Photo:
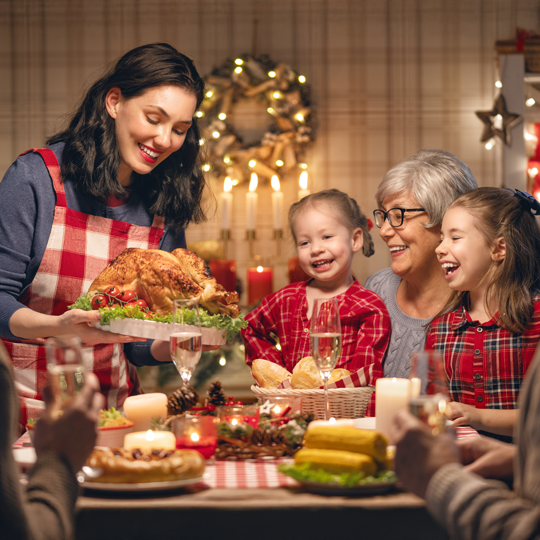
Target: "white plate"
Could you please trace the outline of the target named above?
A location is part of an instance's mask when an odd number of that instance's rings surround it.
[[[299,482],[305,490],[317,494],[329,496],[369,496],[383,494],[392,490],[395,486],[397,482],[383,482],[347,487],[338,484],[311,482]]]
[[[84,481],[79,484],[84,488],[90,490],[116,492],[139,492],[162,491],[172,490],[188,486],[202,482],[210,477],[210,473],[206,473],[201,477],[181,480],[160,482],[140,483],[108,483],[88,482]]]
[[[151,339],[158,339],[168,341],[172,333],[179,331],[182,327],[177,324],[157,322],[149,320],[135,319],[113,319],[110,324],[102,326],[99,322],[93,322],[93,326],[104,331],[136,337]],[[213,328],[208,328],[202,327],[201,330],[203,345],[221,345],[226,343],[224,336],[225,330],[220,330]]]
[[[13,453],[15,461],[23,468],[28,468],[33,466],[36,461],[36,453],[34,447],[25,447],[21,448],[13,449]]]

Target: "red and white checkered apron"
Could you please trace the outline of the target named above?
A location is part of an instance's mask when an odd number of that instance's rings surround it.
[[[35,152],[41,155],[52,179],[56,195],[56,204],[51,232],[43,258],[34,280],[20,301],[30,309],[44,314],[61,315],[80,296],[86,294],[91,283],[110,261],[127,248],[158,249],[164,228],[164,218],[155,216],[151,227],[142,227],[123,222],[82,213],[68,208],[65,193],[60,174],[60,167],[54,152],[49,149],[31,149],[26,152]],[[42,389],[48,382],[45,347],[45,339],[19,341],[3,339],[13,362],[15,380],[21,403],[21,422],[26,423],[27,418],[38,416],[43,408]],[[101,344],[93,347],[83,347],[83,359],[86,370],[92,371],[98,376],[102,392],[106,398],[108,407],[121,408],[127,396],[142,393],[135,367],[127,361],[122,344]]]

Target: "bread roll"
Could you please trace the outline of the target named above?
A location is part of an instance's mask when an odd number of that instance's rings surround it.
[[[346,369],[341,368],[337,368],[332,371],[328,382],[331,383],[335,382],[347,376],[351,375],[351,372]]]
[[[323,382],[319,374],[315,376],[311,373],[307,371],[298,371],[293,374],[290,380],[293,389],[313,389],[317,388],[323,384]]]
[[[260,387],[266,389],[272,389],[276,388],[285,380],[291,378],[291,373],[281,366],[272,362],[262,359],[255,359],[252,364],[252,375]]]
[[[293,374],[301,371],[303,372],[307,372],[311,374],[315,377],[320,377],[320,372],[314,360],[311,356],[308,356],[303,358],[297,363],[293,369]],[[321,382],[322,385],[322,379]]]

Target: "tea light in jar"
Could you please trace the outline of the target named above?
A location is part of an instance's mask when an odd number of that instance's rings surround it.
[[[308,424],[307,429],[314,427],[355,427],[354,419],[339,419],[331,418],[327,421],[323,420],[314,420]]]
[[[173,433],[169,431],[155,431],[149,430],[145,431],[132,433],[127,434],[124,438],[124,448],[129,449],[135,448],[146,449],[176,449],[176,439]]]
[[[391,427],[393,419],[398,410],[408,407],[410,380],[399,378],[381,378],[376,381],[375,397],[376,405],[376,430],[388,437],[390,436]]]
[[[150,393],[127,397],[124,403],[124,411],[128,420],[134,421],[133,432],[149,430],[151,418],[167,418],[167,398],[166,394],[160,393]]]

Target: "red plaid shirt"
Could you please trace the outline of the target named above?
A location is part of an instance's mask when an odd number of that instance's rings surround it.
[[[249,324],[242,332],[246,355],[246,362],[249,366],[254,359],[260,358],[277,363],[291,372],[296,364],[304,357],[310,355],[309,338],[310,322],[307,317],[306,282],[292,284],[264,298],[260,306],[247,315],[245,319]],[[374,385],[376,379],[383,376],[382,361],[388,345],[391,331],[391,322],[385,305],[378,295],[366,289],[356,281],[345,293],[337,296],[340,310],[342,337],[342,351],[336,366],[354,372],[363,369],[368,383]],[[275,342],[271,334],[277,335],[282,351],[275,349]]]
[[[496,324],[496,316],[489,321],[482,324],[472,320],[464,308],[446,314],[432,321],[426,342],[426,350],[439,350],[444,354],[445,368],[449,383],[449,394],[452,400],[484,409],[512,409],[517,408],[518,393],[540,338],[540,296],[533,296],[534,313],[526,330],[520,335],[514,334]]]

